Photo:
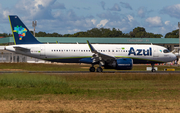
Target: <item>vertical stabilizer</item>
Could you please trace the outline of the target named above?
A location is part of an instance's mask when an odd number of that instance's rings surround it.
[[[17,44],[41,44],[31,33],[28,29],[19,18],[18,16],[14,15],[10,15],[9,18],[10,23],[11,27],[14,40],[14,43]]]

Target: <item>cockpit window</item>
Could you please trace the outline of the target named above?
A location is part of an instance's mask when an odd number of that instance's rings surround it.
[[[164,49],[163,51],[164,53],[168,53],[171,52],[167,49]]]

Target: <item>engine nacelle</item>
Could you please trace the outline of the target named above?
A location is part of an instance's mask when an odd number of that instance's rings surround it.
[[[113,63],[108,63],[107,65],[107,62],[104,66],[105,69],[111,69],[124,70],[131,70],[133,66],[133,60],[129,58],[119,58],[121,59],[116,59],[118,60],[111,62]]]
[[[85,63],[92,64],[93,60],[93,58],[83,58],[78,61],[81,63]]]
[[[131,70],[133,66],[133,60],[130,58],[120,58],[122,59],[117,59],[116,62],[116,69],[119,70]]]

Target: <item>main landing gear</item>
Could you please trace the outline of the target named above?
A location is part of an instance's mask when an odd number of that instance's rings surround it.
[[[95,72],[95,68],[93,64],[92,67],[90,67],[89,71],[91,72]],[[96,72],[103,72],[103,69],[100,67],[99,66],[96,70]]]
[[[157,71],[154,69],[154,64],[151,64],[152,68],[153,69],[150,71],[155,72]]]

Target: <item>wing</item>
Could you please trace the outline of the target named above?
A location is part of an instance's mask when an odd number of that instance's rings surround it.
[[[106,63],[110,63],[116,60],[116,58],[112,56],[111,56],[98,52],[97,51],[91,44],[87,39],[87,44],[88,44],[90,49],[92,53],[95,53],[92,55],[93,59],[93,63],[98,62],[102,63],[100,64],[103,65],[104,65],[105,61]]]

